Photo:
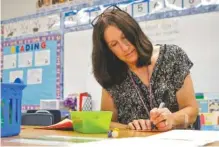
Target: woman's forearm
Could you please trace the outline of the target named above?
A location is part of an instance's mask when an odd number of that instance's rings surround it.
[[[185,128],[194,123],[195,122],[199,112],[198,108],[194,108],[194,107],[189,106],[187,107],[186,107],[172,114],[173,120],[173,126],[177,128]]]

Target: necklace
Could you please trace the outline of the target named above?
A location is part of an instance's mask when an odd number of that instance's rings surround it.
[[[129,75],[131,79],[132,83],[133,84],[135,88],[142,103],[149,117],[150,115],[150,113],[147,107],[146,106],[146,105],[143,100],[143,96],[139,89],[138,88],[129,70]],[[148,89],[149,87],[149,92],[150,106],[152,109],[152,90],[150,81],[149,76],[149,69],[147,66],[147,72],[149,84]]]

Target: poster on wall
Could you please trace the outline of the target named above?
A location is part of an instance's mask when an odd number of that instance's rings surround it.
[[[1,39],[4,39],[4,25],[1,25]]]
[[[20,40],[15,40],[7,41],[3,42],[2,50],[3,54],[3,82],[9,83],[13,82],[17,78],[21,78],[22,80],[27,86],[23,92],[22,103],[22,110],[33,109],[39,109],[40,99],[60,99],[62,95],[60,91],[61,81],[61,35],[47,35],[49,36],[44,36],[28,38]]]
[[[146,16],[144,15],[148,14],[149,11],[148,2],[149,4],[148,0],[143,0],[145,1],[139,2],[137,4],[137,2],[133,4],[133,17],[137,17]]]
[[[3,33],[4,37],[4,38],[8,38],[15,37],[17,32],[17,28],[16,23],[7,23],[9,24],[5,24],[3,29],[5,30],[3,30],[4,34]]]
[[[75,11],[77,10],[67,12],[65,13],[64,24],[65,28],[74,27],[76,26],[87,25],[90,23],[90,18],[89,11],[85,9],[81,9],[80,11]]]
[[[3,66],[3,49],[1,43],[0,46],[0,77],[2,82],[2,78]]]
[[[4,32],[3,37],[6,39],[12,39],[13,37],[17,37],[27,35],[34,35],[38,33],[41,33],[51,31],[56,31],[60,29],[60,22],[61,24],[60,17],[60,13],[55,13],[49,15],[32,18],[30,19],[13,22],[12,22],[5,24],[4,25],[2,32]]]
[[[47,9],[48,11],[48,8],[59,8],[71,5],[87,4],[91,4],[90,5],[94,3],[95,0],[36,0],[36,7],[38,11],[41,10],[45,10]]]
[[[187,8],[198,7],[202,5],[202,0],[185,0],[183,1],[184,3],[184,8]]]

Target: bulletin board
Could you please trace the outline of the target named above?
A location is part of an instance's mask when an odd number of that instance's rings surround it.
[[[14,81],[18,77],[22,79],[27,86],[23,91],[22,104],[23,109],[34,109],[40,105],[40,99],[60,99],[61,91],[60,93],[61,73],[61,35],[57,34],[56,35],[52,34],[54,35],[41,36],[29,38],[18,40],[5,41],[2,46],[3,50],[3,82],[9,83]]]

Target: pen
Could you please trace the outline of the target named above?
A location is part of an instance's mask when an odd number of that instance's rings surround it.
[[[158,109],[164,108],[165,107],[165,103],[163,102],[161,102]],[[152,123],[154,122],[151,122],[151,123],[151,130],[152,130],[156,129],[156,125]]]
[[[165,107],[165,103],[163,102],[161,102],[159,106],[159,110],[160,108],[164,108]]]

